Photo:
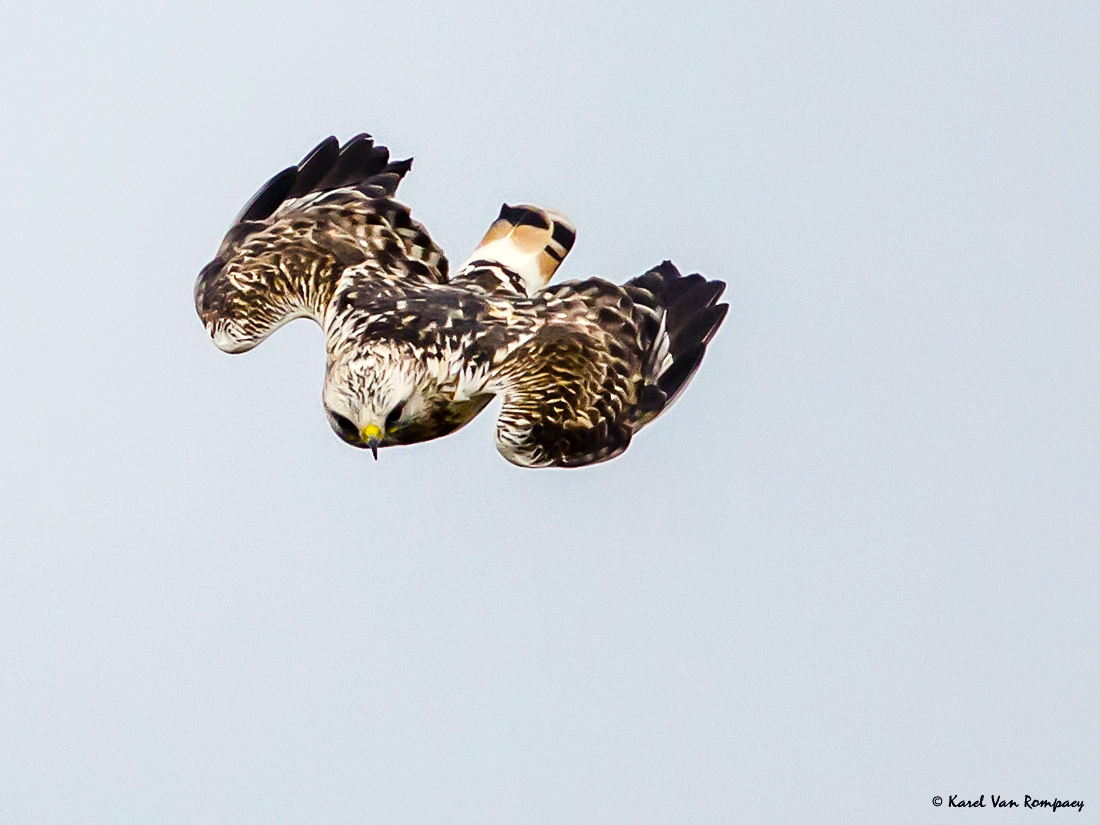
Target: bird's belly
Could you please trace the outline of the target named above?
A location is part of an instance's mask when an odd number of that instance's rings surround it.
[[[441,402],[432,408],[428,415],[424,416],[395,432],[389,440],[396,444],[412,444],[437,438],[450,434],[463,426],[475,417],[494,397],[490,394],[480,394],[461,401]]]

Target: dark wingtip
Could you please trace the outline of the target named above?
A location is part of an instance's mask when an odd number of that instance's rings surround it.
[[[700,280],[696,282],[689,288],[674,297],[670,306],[670,311],[675,312],[682,306],[690,312],[711,306],[716,302],[725,289],[725,283],[721,281],[704,281],[700,275]]]
[[[272,214],[284,200],[294,185],[298,172],[298,167],[294,166],[283,170],[272,177],[242,209],[234,224],[251,221],[264,220]]]
[[[317,145],[312,151],[305,156],[298,166],[298,175],[296,183],[287,198],[299,197],[309,193],[332,168],[339,157],[339,142],[335,136],[330,136]]]
[[[658,380],[658,386],[667,398],[665,403],[666,407],[672,403],[690,380],[701,363],[705,352],[706,345],[701,343],[694,347],[675,356],[673,363],[669,368]]]
[[[372,137],[366,133],[360,133],[341,146],[335,136],[326,137],[296,165],[283,170],[268,180],[248,202],[233,222],[234,227],[248,223],[266,221],[285,201],[314,193],[346,187],[372,187],[371,195],[381,197],[393,197],[401,179],[411,168],[412,158],[389,163],[389,151],[386,147],[374,145]]]
[[[667,283],[666,292],[666,297],[670,306],[676,304],[681,297],[692,290],[706,283],[706,279],[698,273],[695,273],[690,275],[679,277]]]
[[[673,330],[670,323],[670,334],[672,338],[672,352],[675,357],[681,352],[691,351],[697,345],[705,346],[713,337],[726,315],[729,307],[726,303],[715,306],[709,306],[693,314]]]
[[[671,261],[666,259],[654,269],[665,278],[680,278],[680,273],[678,269]]]
[[[703,344],[709,344],[726,317],[730,308],[730,304],[717,304],[712,308],[713,318],[713,324],[710,330],[706,334],[703,339]]]
[[[341,146],[335,137],[328,138],[316,147],[299,165],[299,175],[304,179],[294,189],[295,196],[347,187],[364,187],[370,185],[382,185],[391,196],[396,189],[396,183],[391,186],[372,182],[371,179],[380,175],[395,175],[398,183],[411,166],[411,158],[390,163],[390,149],[375,144],[371,134],[359,133]]]
[[[673,403],[689,382],[701,364],[707,347],[728,314],[729,305],[716,303],[726,288],[724,281],[710,280],[696,273],[683,276],[670,261],[664,261],[643,275],[628,282],[626,288],[631,297],[665,312],[665,326],[668,336],[668,349],[673,361],[661,375],[655,376],[656,390],[647,401],[663,410]]]
[[[413,163],[413,158],[408,158],[402,160],[389,162],[385,168],[385,172],[395,174],[402,178],[410,169]]]

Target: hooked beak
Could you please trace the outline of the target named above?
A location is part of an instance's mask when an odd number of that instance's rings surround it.
[[[378,456],[378,448],[382,431],[378,426],[371,424],[361,430],[360,435],[372,452],[374,459],[377,460]]]

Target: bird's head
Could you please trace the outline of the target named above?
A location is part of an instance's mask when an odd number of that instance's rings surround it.
[[[410,442],[406,430],[432,413],[422,391],[430,377],[422,365],[382,348],[373,348],[369,353],[331,358],[324,386],[323,401],[330,424],[340,438],[356,447],[371,449],[375,459],[379,447]]]

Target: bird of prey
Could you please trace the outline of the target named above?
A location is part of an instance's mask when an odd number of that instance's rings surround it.
[[[471,420],[496,395],[503,399],[496,429],[496,447],[509,462],[526,467],[575,467],[606,461],[625,451],[633,435],[672,404],[693,375],[729,307],[717,301],[725,285],[696,274],[682,276],[668,260],[620,286],[596,278],[546,285],[575,242],[575,228],[561,212],[536,206],[505,204],[477,249],[452,275],[443,252],[394,195],[412,160],[390,161],[388,151],[363,133],[341,146],[334,136],[323,141],[299,163],[275,175],[242,210],[225,237],[215,258],[201,271],[193,293],[198,314],[217,347],[229,353],[247,352],[284,323],[302,316],[314,319],[324,331],[328,359],[322,399],[332,429],[348,444],[372,450],[424,441],[451,433]]]

